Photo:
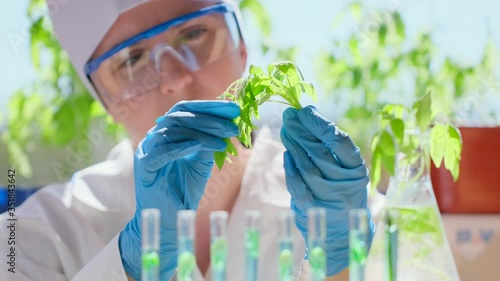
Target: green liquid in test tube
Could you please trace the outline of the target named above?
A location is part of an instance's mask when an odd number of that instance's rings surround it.
[[[182,210],[177,212],[178,247],[178,256],[177,279],[179,281],[193,281],[193,274],[196,268],[195,249],[195,226],[196,212],[192,210]]]
[[[385,212],[384,218],[386,226],[385,232],[385,236],[386,258],[386,262],[387,266],[386,271],[386,281],[397,281],[398,256],[398,227],[396,223],[399,216],[399,211],[395,210],[390,210]]]
[[[350,248],[349,255],[350,253],[349,264],[349,281],[364,281],[364,272],[367,256],[368,223],[367,212],[365,209],[352,209],[349,214],[350,218],[349,248]]]
[[[323,208],[312,208],[308,210],[308,257],[311,269],[311,281],[323,281],[326,276],[326,259],[327,259],[325,250],[326,230],[326,210]]]
[[[246,254],[245,277],[245,281],[257,281],[258,275],[258,266],[260,247],[260,222],[261,216],[259,211],[247,210],[245,213],[245,248]]]
[[[142,231],[141,229],[142,237],[142,281],[159,281],[159,265],[160,263],[158,251],[159,251],[159,243],[160,239],[159,230],[160,213],[158,209],[144,209],[141,214],[142,218]]]
[[[292,230],[294,226],[294,213],[290,210],[281,212],[278,216],[278,236],[280,249],[278,258],[279,270],[279,275],[280,281],[289,281],[293,280],[293,267],[294,263],[293,246],[293,242]]]
[[[211,259],[212,281],[226,281],[226,276],[227,258],[228,250],[226,234],[226,227],[228,215],[228,212],[224,211],[216,211],[210,213],[210,222],[211,240],[210,253]]]

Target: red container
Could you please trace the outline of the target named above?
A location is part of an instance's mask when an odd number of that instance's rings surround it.
[[[486,128],[464,127],[460,129],[463,141],[463,147],[460,166],[460,175],[457,182],[453,182],[451,173],[444,168],[444,162],[438,170],[433,164],[431,168],[431,177],[434,190],[441,212],[446,213],[500,213],[500,127]]]

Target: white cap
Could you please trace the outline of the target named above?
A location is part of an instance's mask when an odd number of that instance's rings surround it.
[[[87,77],[84,71],[84,67],[94,51],[120,14],[132,8],[150,0],[47,0],[47,4],[55,33],[62,47],[67,53],[74,67],[80,78],[94,97],[98,99],[96,92]],[[219,2],[225,2],[235,5],[235,0],[223,0]],[[207,0],[213,2],[216,0]]]

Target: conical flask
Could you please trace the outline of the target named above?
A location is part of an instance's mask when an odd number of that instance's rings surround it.
[[[396,165],[395,176],[391,177],[381,218],[386,218],[390,215],[390,220],[380,218],[365,267],[365,280],[402,281],[426,281],[449,280],[460,280],[450,247],[445,233],[437,203],[433,190],[429,172],[430,164],[430,158],[428,140],[428,134],[423,134],[418,137],[417,147],[409,154],[405,155],[400,153]],[[397,236],[388,230],[397,228]]]

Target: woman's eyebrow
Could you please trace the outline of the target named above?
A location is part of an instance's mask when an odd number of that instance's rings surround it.
[[[189,24],[211,23],[216,22],[218,21],[220,17],[216,15],[205,15],[195,18],[191,19],[173,26],[168,29],[180,29]]]

